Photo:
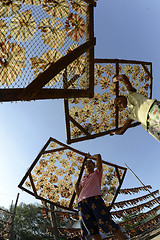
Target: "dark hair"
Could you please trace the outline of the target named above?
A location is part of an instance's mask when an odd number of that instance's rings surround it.
[[[113,78],[116,77],[119,81],[123,81],[124,79],[128,79],[129,81],[129,79],[125,74],[117,75],[117,74],[113,76]]]
[[[116,101],[120,99],[124,99],[124,97],[127,101],[127,98],[125,96],[121,95],[117,97],[116,97],[114,101],[114,102],[116,106]]]
[[[87,159],[85,163],[86,166],[87,161],[93,162],[92,163],[94,166],[95,168],[95,162],[91,159]]]

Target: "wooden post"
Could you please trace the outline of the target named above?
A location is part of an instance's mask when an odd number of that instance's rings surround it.
[[[85,2],[94,6],[95,8],[96,6],[96,2],[93,0],[84,0]]]
[[[116,117],[115,121],[116,129],[118,129],[118,125],[120,124],[118,124],[119,112],[117,105],[116,107]],[[119,82],[120,81],[116,82],[115,86],[116,88],[116,97],[120,96],[119,95]],[[119,61],[116,61],[116,75],[119,75]]]
[[[51,216],[51,223],[53,230],[54,238],[55,240],[59,240],[59,235],[57,227],[56,219],[54,210],[55,206],[52,204],[50,204],[50,206],[51,212],[50,210]]]
[[[15,204],[13,213],[12,218],[11,228],[10,233],[10,238],[8,239],[13,240],[14,239],[13,232],[14,234],[13,228],[14,224],[14,220],[16,212],[17,205],[19,197],[19,193],[17,194],[16,203]]]

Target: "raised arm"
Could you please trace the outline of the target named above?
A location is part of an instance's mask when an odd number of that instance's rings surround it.
[[[81,193],[82,188],[79,183],[78,181],[75,185],[75,191],[77,196],[79,197],[80,191]]]
[[[96,161],[97,168],[100,172],[102,168],[102,159],[100,154],[96,154],[90,157],[93,157]]]
[[[134,88],[129,80],[129,78],[124,74],[120,74],[122,75],[117,75],[113,77],[113,83],[115,83],[119,81],[121,81],[126,87],[128,91],[136,92],[136,89]]]

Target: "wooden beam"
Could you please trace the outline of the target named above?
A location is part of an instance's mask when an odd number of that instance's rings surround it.
[[[94,48],[91,48],[90,50],[86,52],[86,56],[88,60],[88,66],[86,68],[88,73],[87,74],[88,79],[89,83],[90,95],[93,99],[94,95]],[[88,18],[86,22],[87,31],[86,34],[87,39],[85,40],[89,40],[94,38],[94,9],[92,5],[90,4],[88,7]]]
[[[90,91],[89,89],[85,90],[81,89],[41,89],[37,94],[37,95],[27,101],[37,100],[54,99],[74,98],[78,97],[81,98],[89,97],[90,93]],[[20,97],[20,95],[23,91],[25,89],[19,88],[21,89],[16,88],[18,89],[0,89],[0,102],[4,102],[19,101],[23,101],[24,99]]]
[[[54,77],[70,64],[76,59],[86,52],[88,50],[92,48],[93,48],[96,43],[96,39],[94,37],[93,39],[86,42],[64,56],[56,62],[55,63],[51,63],[50,67],[43,72],[44,73],[39,74],[37,78],[30,83],[22,92],[19,97],[23,100],[29,100],[33,99],[36,94]]]
[[[121,181],[120,183],[119,181],[119,186],[118,187],[115,195],[110,206],[111,209],[119,193],[119,191],[121,187],[125,177],[127,170],[127,168],[126,168],[123,173],[123,175]]]
[[[85,156],[89,155],[88,154],[76,149],[69,146],[59,141],[58,140],[51,137],[50,136],[51,141],[53,141],[58,144],[62,146],[67,147],[67,149],[72,150],[70,151],[76,152],[76,153],[81,155],[85,157]]]
[[[7,89],[6,88],[4,89],[0,89],[0,102],[7,102],[16,101],[20,101],[20,98],[18,96],[21,92],[23,89],[21,88],[13,89],[9,89],[11,88]]]
[[[55,206],[52,204],[50,204],[51,214],[51,222],[53,231],[54,237],[55,240],[59,240],[60,239],[58,230],[57,226],[57,222],[56,217],[54,210],[55,210]]]
[[[38,196],[34,182],[32,176],[30,172],[29,173],[29,177],[33,191],[36,198],[38,197]]]
[[[53,203],[53,202],[40,196],[39,196],[37,197],[36,198],[36,199],[40,199],[39,200],[47,202],[47,203],[55,205],[57,207],[67,210],[77,213],[78,211],[73,209],[69,209],[68,207],[61,206],[61,205],[57,203]],[[35,194],[21,185],[18,185],[19,188],[31,195],[35,197]]]
[[[94,134],[90,135],[93,137],[91,138],[87,136],[81,137],[80,137],[72,139],[67,137],[67,144],[76,143],[74,142],[84,141],[92,139],[99,137],[101,137],[109,134],[115,131],[117,129],[115,128],[104,132],[96,133],[98,134]],[[135,127],[139,125],[141,125],[141,123],[137,122],[134,123],[129,126],[129,128]],[[117,128],[120,129],[122,128]]]
[[[92,135],[86,130],[84,129],[86,128],[84,128],[73,118],[69,115],[68,114],[68,118],[78,129],[79,127],[79,131],[80,129],[82,133],[83,133],[90,138],[92,138]]]
[[[19,197],[20,194],[18,192],[17,196],[16,201],[14,208],[13,215],[12,216],[12,220],[10,232],[10,238],[8,239],[13,240],[14,238],[14,221],[16,213],[17,206]]]
[[[42,155],[45,150],[49,145],[51,141],[51,137],[46,143],[38,155],[34,161],[31,165],[29,169],[27,171],[25,175],[18,186],[20,188],[23,190],[25,189],[22,189],[22,186],[25,181],[29,175],[36,164]],[[28,190],[28,193],[32,192]]]
[[[115,108],[116,108],[116,114],[115,119],[116,117],[115,121],[116,129],[118,129],[118,127],[119,123],[118,125],[119,111],[117,105]],[[115,85],[116,89],[116,97],[120,96],[119,95],[119,81],[117,81]],[[116,75],[119,75],[119,64],[120,63],[116,62]]]
[[[59,148],[50,150],[46,150],[41,154],[45,154],[57,152],[58,152],[69,148],[66,147],[63,147]]]
[[[67,144],[69,144],[71,140],[71,130],[70,121],[68,117],[69,113],[69,109],[68,100],[64,99],[64,103],[65,115],[66,131],[67,137]]]
[[[116,166],[115,168],[119,182],[120,184],[121,180],[118,169]]]
[[[84,0],[85,2],[94,6],[95,8],[97,4],[96,3],[94,0]]]
[[[151,62],[147,62],[134,60],[130,60],[118,59],[105,59],[95,58],[94,61],[94,63],[117,63],[115,62],[122,63],[126,64],[124,63],[129,64],[142,64],[142,63],[146,65],[148,65],[153,64]]]

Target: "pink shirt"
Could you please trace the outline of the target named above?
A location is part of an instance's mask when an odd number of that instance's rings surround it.
[[[82,201],[82,200],[93,196],[102,195],[101,192],[101,185],[103,170],[99,171],[100,170],[95,170],[95,171],[87,176],[87,175],[84,176],[80,183],[80,187],[82,187],[82,189],[79,196],[78,202]]]

